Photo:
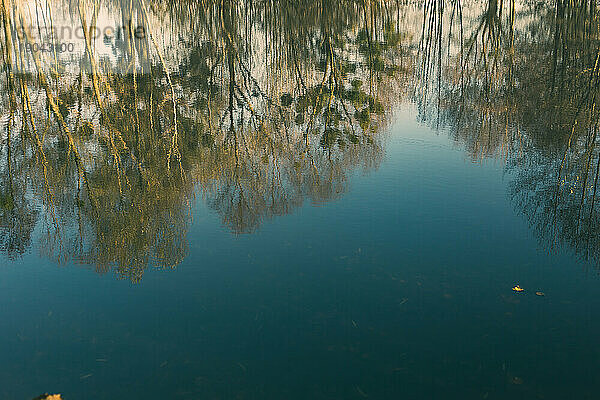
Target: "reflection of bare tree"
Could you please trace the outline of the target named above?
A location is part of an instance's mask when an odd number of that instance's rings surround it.
[[[4,0],[2,14],[4,70],[7,110],[1,115],[10,117],[4,136],[0,225],[3,250],[12,254],[22,253],[30,244],[33,228],[40,225],[42,250],[51,257],[95,265],[98,272],[115,271],[124,278],[139,280],[148,265],[172,269],[186,256],[186,236],[193,197],[200,194],[222,217],[224,222],[234,233],[252,232],[267,218],[291,212],[305,200],[324,202],[341,196],[346,189],[348,173],[361,165],[368,169],[378,165],[383,150],[376,134],[386,123],[386,106],[393,94],[400,37],[390,23],[391,9],[354,1],[305,5],[308,12],[298,19],[274,5],[226,0],[203,2],[156,2],[150,5],[141,0],[102,3],[95,1],[66,2],[66,13],[88,32],[93,28],[104,6],[129,24],[141,24],[149,34],[145,41],[132,41],[114,44],[115,59],[100,59],[93,42],[86,34],[81,62],[84,67],[72,75],[58,72],[69,65],[41,54],[22,52],[23,47],[34,42],[34,35],[16,35],[17,30],[25,32],[27,14],[20,0]],[[163,10],[168,10],[171,21],[170,33],[176,38],[184,31],[189,33],[184,43],[167,54],[156,36]],[[118,65],[119,74],[110,73],[109,65]],[[187,13],[198,11],[199,18],[187,19]],[[37,209],[42,209],[43,221],[39,221]],[[340,13],[328,12],[338,6]],[[276,45],[270,40],[281,37]]]
[[[512,178],[510,192],[516,208],[528,218],[530,224],[544,244],[550,248],[565,245],[572,249],[579,257],[596,261],[600,260],[599,244],[600,215],[596,203],[597,189],[597,161],[588,173],[587,179],[594,182],[585,182],[587,177],[581,173],[587,169],[588,155],[580,154],[580,159],[572,164],[568,171],[563,171],[563,178],[558,188],[556,183],[557,171],[560,167],[561,158],[554,155],[536,153],[528,154],[514,161],[509,170]]]
[[[597,96],[600,92],[600,50],[594,40],[599,31],[597,12],[590,2],[582,1],[569,2],[557,1],[552,5],[521,6],[517,13],[514,2],[507,5],[490,1],[482,7],[482,17],[474,17],[475,32],[464,35],[471,38],[453,54],[449,44],[447,67],[441,76],[435,111],[442,122],[452,127],[452,133],[456,140],[466,146],[473,158],[500,155],[506,159],[511,178],[511,194],[518,210],[524,213],[542,240],[552,246],[566,244],[583,257],[598,260],[597,186],[600,169],[597,132],[600,118],[596,104]],[[475,41],[482,44],[472,51]],[[424,111],[431,108],[424,104]]]

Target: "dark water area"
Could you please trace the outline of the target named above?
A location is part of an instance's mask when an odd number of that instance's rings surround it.
[[[42,393],[62,393],[63,399],[597,399],[600,385],[600,278],[599,151],[596,147],[600,113],[595,101],[600,92],[600,20],[595,1],[337,1],[307,2],[193,1],[4,0],[1,4],[0,157],[0,399],[31,399]]]

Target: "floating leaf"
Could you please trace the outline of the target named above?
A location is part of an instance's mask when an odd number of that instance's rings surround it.
[[[516,376],[512,378],[512,383],[516,385],[522,385],[524,382],[522,378],[518,377],[516,377]]]

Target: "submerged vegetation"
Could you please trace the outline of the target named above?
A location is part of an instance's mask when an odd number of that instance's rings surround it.
[[[394,0],[292,1],[262,2],[223,0],[154,0],[48,0],[29,3],[18,0],[2,0],[1,18],[2,72],[0,174],[0,249],[10,257],[19,257],[39,238],[39,250],[58,260],[69,259],[137,281],[149,265],[173,269],[185,256],[193,201],[202,198],[235,234],[255,231],[265,219],[291,212],[306,200],[321,204],[345,193],[348,177],[358,166],[368,170],[378,166],[384,152],[384,132],[396,104],[408,99],[417,104],[422,120],[436,127],[446,127],[474,160],[498,156],[506,161],[513,201],[548,246],[568,245],[582,257],[600,260],[597,188],[600,165],[597,134],[600,115],[595,103],[600,90],[600,26],[595,1],[497,1],[477,2],[430,0],[415,3]],[[82,33],[79,38],[63,38],[47,33],[63,25]],[[74,52],[31,51],[49,41],[55,46],[73,44]],[[107,35],[105,27],[119,25],[121,35]]]

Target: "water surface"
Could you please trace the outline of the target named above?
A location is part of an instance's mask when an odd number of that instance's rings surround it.
[[[29,3],[15,0],[3,2],[2,139],[0,170],[0,246],[3,264],[0,274],[0,399],[28,399],[45,392],[60,393],[67,399],[363,399],[507,399],[596,399],[600,380],[598,248],[597,179],[598,82],[597,11],[586,2],[445,2],[429,0],[421,3],[343,1],[318,4],[299,1],[270,4],[224,1],[95,2],[56,0]],[[48,36],[50,25],[75,28],[96,25],[103,35]],[[48,41],[68,44],[62,52],[40,49]]]

